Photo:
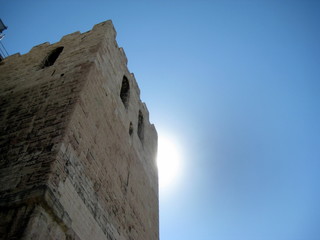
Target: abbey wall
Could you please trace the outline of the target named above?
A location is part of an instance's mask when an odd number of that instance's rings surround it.
[[[46,43],[33,47],[29,53],[12,55],[0,62],[0,239],[53,239],[158,240],[159,236],[158,175],[155,159],[157,148],[157,134],[155,128],[149,121],[149,114],[145,104],[141,102],[139,89],[133,74],[128,71],[126,55],[116,42],[116,34],[111,20],[95,25],[92,30],[85,33],[76,32],[65,36],[59,42],[52,44]]]

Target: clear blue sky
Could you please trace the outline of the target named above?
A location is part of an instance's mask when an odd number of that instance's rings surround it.
[[[127,54],[129,68],[135,75],[141,90],[142,100],[146,102],[150,112],[151,121],[160,129],[171,132],[179,141],[183,149],[183,173],[177,187],[169,194],[160,196],[161,240],[320,240],[320,232],[320,1],[284,1],[278,0],[252,1],[181,1],[177,0],[149,1],[50,1],[0,0],[0,17],[9,28],[3,41],[9,53],[26,53],[35,45],[48,41],[52,43],[58,41],[64,35],[79,30],[83,32],[89,30],[95,24],[111,18],[118,33],[117,41]]]

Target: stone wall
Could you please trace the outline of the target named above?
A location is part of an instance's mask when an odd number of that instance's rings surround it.
[[[60,42],[51,45],[47,43],[35,47],[27,54],[10,56],[0,63],[0,231],[0,238],[7,239],[159,239],[158,188],[158,180],[155,159],[157,147],[157,134],[154,126],[149,123],[148,111],[145,104],[141,102],[139,89],[133,75],[127,69],[127,59],[122,49],[118,47],[115,39],[116,33],[110,20],[97,25],[90,31],[82,34],[78,32],[63,37]]]

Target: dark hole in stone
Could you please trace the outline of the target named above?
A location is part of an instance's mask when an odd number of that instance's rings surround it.
[[[144,119],[141,111],[139,111],[138,122],[138,132],[137,132],[140,139],[142,141],[144,137]]]
[[[51,144],[47,146],[46,146],[45,150],[47,151],[45,152],[50,152],[52,149],[54,145],[55,144]]]
[[[124,76],[122,82],[122,84],[120,92],[120,97],[126,109],[127,108],[128,108],[129,97],[129,93],[130,87],[128,79]]]
[[[61,53],[63,51],[64,47],[59,47],[55,49],[44,59],[44,60],[41,67],[42,68],[48,67],[53,65]]]
[[[132,122],[130,122],[129,129],[129,135],[131,136],[133,132],[133,126]]]

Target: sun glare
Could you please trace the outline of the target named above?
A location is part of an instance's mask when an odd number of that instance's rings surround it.
[[[159,174],[159,185],[160,189],[166,189],[170,188],[175,185],[181,172],[181,154],[180,150],[179,145],[173,138],[167,135],[163,135],[159,134],[158,143],[158,151],[157,162]]]

